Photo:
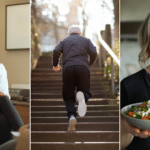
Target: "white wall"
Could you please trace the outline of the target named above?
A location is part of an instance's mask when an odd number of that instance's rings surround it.
[[[141,68],[138,62],[138,55],[140,51],[140,48],[137,42],[131,42],[127,41],[125,42],[121,42],[121,55],[120,53],[121,59],[120,75],[120,81],[127,76],[132,74],[140,70]]]
[[[134,21],[132,20],[139,21],[143,21],[148,14],[149,12],[150,14],[150,0],[121,0],[120,5],[121,3],[121,21]]]
[[[120,55],[121,59],[120,76],[120,81],[124,78],[140,70],[141,68],[138,62],[138,54],[140,53],[140,49],[141,50],[139,45],[138,42],[134,42],[125,41],[121,42],[121,51]],[[121,0],[121,17],[120,15],[121,21],[144,21],[147,16],[150,12],[150,0]]]
[[[20,84],[24,86],[24,85],[29,87],[30,81],[30,52],[29,50],[25,50],[7,51],[5,49],[5,38],[6,34],[5,30],[6,26],[5,17],[6,14],[5,13],[6,5],[16,4],[25,3],[29,3],[29,0],[0,0],[0,63],[2,63],[4,64],[7,71],[9,84],[9,87],[12,87],[13,84]]]

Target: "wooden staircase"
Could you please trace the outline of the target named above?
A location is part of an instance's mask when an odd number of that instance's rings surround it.
[[[108,80],[103,77],[103,70],[98,67],[96,62],[91,68],[91,90],[93,97],[88,101],[87,106],[87,115],[83,118],[77,117],[76,132],[70,133],[67,132],[68,122],[66,110],[62,97],[62,72],[56,73],[52,70],[52,60],[51,56],[41,56],[38,61],[36,68],[32,70],[31,77],[32,75],[31,82],[31,131],[31,149],[34,150],[97,150],[119,150],[119,105],[117,104],[118,100],[111,98],[110,83]],[[77,102],[76,105],[77,108]]]

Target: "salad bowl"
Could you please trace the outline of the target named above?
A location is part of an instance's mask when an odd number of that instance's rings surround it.
[[[121,109],[121,113],[124,119],[132,126],[142,130],[146,130],[150,131],[150,120],[148,120],[136,117],[136,118],[130,116],[125,113],[129,112],[130,109],[131,111],[131,107],[132,109],[134,105],[136,108],[142,104],[143,102],[140,103],[136,103],[132,104],[126,106]]]

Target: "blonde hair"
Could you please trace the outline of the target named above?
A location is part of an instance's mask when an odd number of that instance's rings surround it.
[[[141,51],[139,54],[139,62],[141,65],[142,66],[146,64],[146,62],[150,57],[150,14],[149,14],[141,26],[138,32],[138,40],[142,50]]]

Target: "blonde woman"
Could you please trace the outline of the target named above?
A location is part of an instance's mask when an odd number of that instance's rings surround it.
[[[143,69],[136,73],[126,78],[121,81],[121,107],[134,103],[146,101],[150,100],[150,65],[149,61],[150,57],[150,13],[142,25],[139,31],[139,43],[141,47],[141,51],[139,55],[139,62],[143,68]],[[142,131],[129,125],[121,116],[121,149],[124,150],[150,150],[150,131]]]

